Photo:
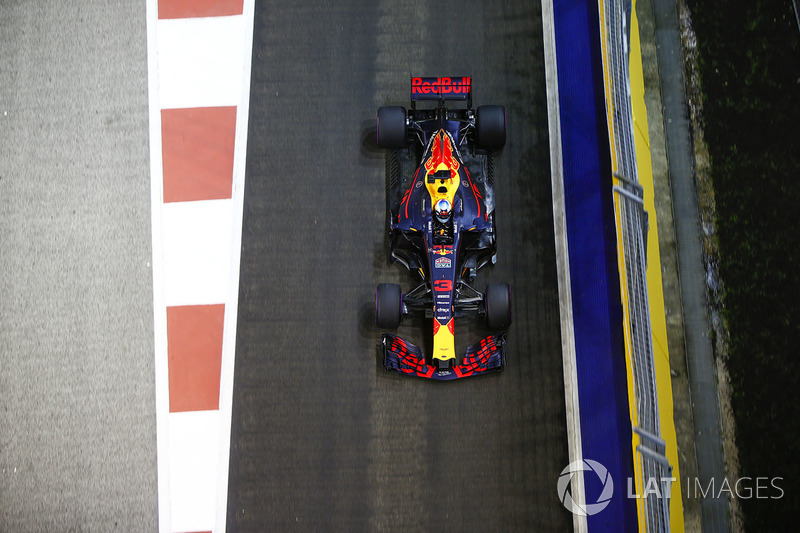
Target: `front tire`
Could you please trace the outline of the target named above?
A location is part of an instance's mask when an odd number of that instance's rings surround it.
[[[488,327],[493,330],[504,330],[508,328],[512,321],[512,315],[510,285],[504,283],[492,283],[487,285],[486,291],[484,295],[484,303],[486,314],[486,322]]]
[[[402,319],[402,310],[403,306],[402,297],[402,292],[400,286],[396,284],[384,284],[377,285],[375,301],[375,322],[378,327],[386,329],[395,329],[399,326]]]
[[[390,149],[399,149],[405,147],[407,138],[406,117],[406,109],[401,106],[383,106],[378,109],[377,122],[377,143],[380,147]]]

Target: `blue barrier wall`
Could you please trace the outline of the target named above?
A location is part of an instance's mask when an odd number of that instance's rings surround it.
[[[606,467],[614,482],[614,492],[608,507],[587,519],[589,531],[638,531],[635,500],[627,498],[627,480],[633,477],[631,421],[629,417],[622,319],[612,192],[610,153],[606,118],[597,2],[589,0],[554,0],[554,15],[566,216],[578,390],[583,458],[597,461]],[[601,480],[589,471],[584,474],[587,504],[596,502],[602,490]]]

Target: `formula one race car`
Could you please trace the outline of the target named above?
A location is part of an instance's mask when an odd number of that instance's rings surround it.
[[[503,283],[490,283],[482,294],[471,285],[478,269],[496,261],[496,235],[494,221],[493,152],[504,147],[506,135],[505,108],[495,105],[480,106],[473,111],[471,97],[471,77],[411,78],[411,110],[398,106],[385,106],[378,109],[377,145],[391,150],[387,157],[390,256],[422,279],[418,286],[404,294],[398,284],[378,284],[375,301],[376,325],[384,329],[396,329],[404,316],[417,313],[433,320],[433,353],[426,358],[419,347],[395,335],[383,333],[383,365],[389,370],[431,379],[448,380],[502,370],[504,363],[505,331],[512,321],[510,287]],[[468,348],[464,357],[456,359],[453,322],[460,317],[477,317],[485,320],[489,329],[497,332]],[[417,102],[428,100],[437,102],[435,108],[417,109]],[[466,102],[466,108],[447,108],[449,102]]]

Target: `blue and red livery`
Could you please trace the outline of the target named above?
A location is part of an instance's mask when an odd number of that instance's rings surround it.
[[[383,333],[384,366],[389,370],[429,379],[448,380],[502,370],[504,363],[505,331],[511,323],[510,288],[505,284],[489,284],[483,293],[472,287],[478,270],[496,261],[496,243],[494,221],[493,153],[505,144],[505,110],[500,106],[483,106],[473,109],[471,99],[471,77],[439,77],[435,78],[412,78],[411,109],[395,106],[379,108],[377,131],[378,145],[391,150],[387,155],[389,210],[389,242],[391,258],[419,276],[421,283],[405,294],[398,285],[380,284],[376,293],[376,325],[388,329],[396,328],[404,316],[420,314],[432,320],[433,340],[432,352],[427,358],[418,346],[390,333]],[[455,356],[455,318],[476,317],[485,319],[489,328],[496,331],[469,348],[461,358]],[[435,106],[418,110],[417,102],[436,101]],[[466,108],[448,107],[447,102],[466,102]]]

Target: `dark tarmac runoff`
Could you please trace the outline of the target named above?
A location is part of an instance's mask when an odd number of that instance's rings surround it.
[[[557,499],[556,480],[568,461],[550,181],[540,3],[536,2],[365,2],[256,4],[244,215],[227,524],[229,531],[319,530],[324,531],[571,531],[572,517]],[[479,273],[475,286],[502,280],[513,286],[514,323],[508,334],[507,370],[498,375],[444,384],[390,374],[380,366],[380,330],[373,325],[374,289],[379,282],[395,282],[410,291],[415,281],[407,271],[388,262],[384,153],[374,145],[376,109],[382,104],[408,105],[410,76],[472,76],[474,104],[502,104],[508,112],[508,143],[495,159],[498,264]],[[457,350],[480,338],[480,329],[466,321],[456,324]],[[401,326],[399,334],[421,344],[428,324],[418,321]]]

